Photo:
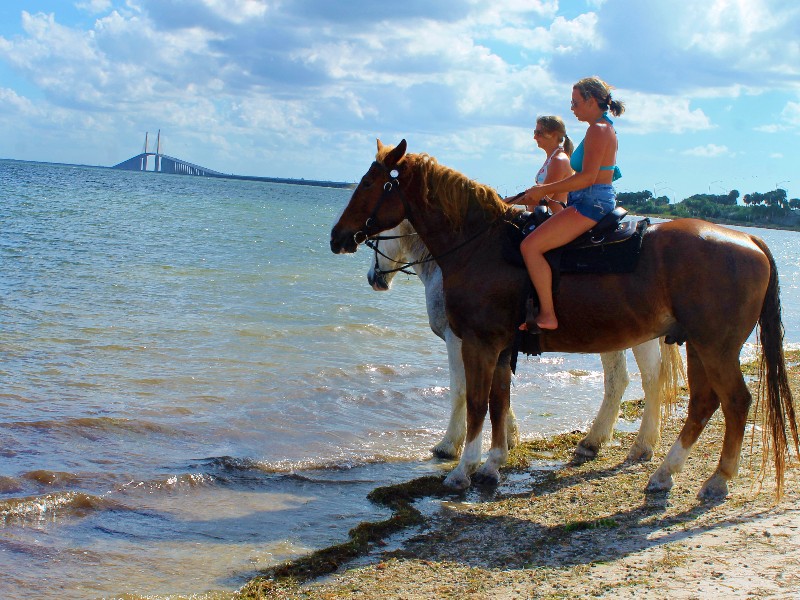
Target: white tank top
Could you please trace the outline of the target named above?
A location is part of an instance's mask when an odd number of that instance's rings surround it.
[[[547,177],[548,169],[550,163],[552,159],[558,152],[563,151],[563,147],[559,146],[549,155],[544,163],[538,172],[535,178],[535,184],[542,185],[545,181]]]

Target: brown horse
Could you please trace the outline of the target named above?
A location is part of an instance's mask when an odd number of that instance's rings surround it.
[[[740,350],[757,323],[760,327],[762,381],[765,387],[766,445],[772,447],[778,495],[782,491],[785,462],[790,453],[786,427],[790,428],[795,448],[800,452],[794,406],[785,371],[778,280],[774,259],[762,239],[698,220],[684,219],[651,226],[644,237],[639,261],[632,274],[562,275],[555,300],[559,328],[540,335],[543,351],[597,353],[625,349],[662,335],[687,342],[687,365],[690,394],[688,414],[680,435],[647,485],[649,491],[668,490],[709,418],[721,407],[725,420],[725,433],[718,467],[699,492],[700,497],[724,497],[737,471],[751,397],[740,369]],[[503,203],[494,190],[473,181],[424,154],[407,154],[405,139],[393,148],[378,142],[378,156],[360,182],[330,235],[333,253],[352,253],[368,238],[409,219],[442,269],[448,319],[455,334],[463,340],[462,353],[467,379],[467,443],[458,466],[447,477],[446,484],[460,489],[470,485],[470,476],[483,483],[496,483],[508,455],[505,424],[509,405],[512,348],[520,321],[523,290],[527,289],[527,272],[504,261],[502,250],[509,220],[519,211]],[[488,409],[492,425],[491,449],[484,464],[480,467],[482,426]]]

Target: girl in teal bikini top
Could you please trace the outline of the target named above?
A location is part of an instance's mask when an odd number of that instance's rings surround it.
[[[573,152],[570,158],[570,165],[575,172],[578,173],[582,171],[582,167],[584,156],[584,142],[582,140]],[[612,181],[615,181],[621,177],[621,171],[617,165],[612,165],[608,166],[601,166],[600,171],[613,171]],[[608,117],[608,113],[604,112],[600,120],[606,120],[613,128],[613,121]]]

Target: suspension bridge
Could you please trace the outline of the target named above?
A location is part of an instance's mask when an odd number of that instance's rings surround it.
[[[114,169],[133,171],[143,171],[172,174],[269,182],[340,188],[352,188],[356,185],[352,183],[297,179],[238,175],[226,174],[164,154],[161,150],[161,138],[159,129],[157,136],[155,151],[149,151],[149,132],[146,132],[143,149],[141,153],[113,166]]]
[[[148,144],[149,131],[145,135],[143,151],[137,155],[112,167],[116,169],[135,171],[148,171],[186,175],[213,177],[226,177],[227,175],[162,153],[161,147],[160,129],[158,132],[155,152],[149,151]],[[150,169],[150,158],[152,158],[152,169]]]

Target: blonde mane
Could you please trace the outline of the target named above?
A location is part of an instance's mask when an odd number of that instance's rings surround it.
[[[407,154],[399,161],[399,166],[407,165],[416,169],[422,180],[423,200],[429,206],[431,198],[437,198],[445,217],[456,230],[463,226],[471,200],[475,202],[486,212],[488,218],[493,220],[507,213],[510,207],[502,201],[496,191],[490,187],[470,179],[456,170],[439,164],[435,158],[427,154]],[[392,150],[392,146],[385,146],[376,154],[376,160],[382,163],[388,153]]]

